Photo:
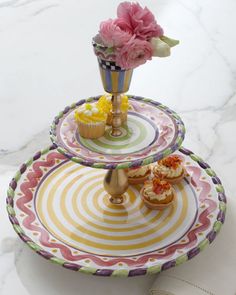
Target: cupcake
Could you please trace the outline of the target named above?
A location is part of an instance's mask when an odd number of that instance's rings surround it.
[[[104,135],[107,116],[107,114],[106,114],[99,109],[96,104],[92,104],[86,103],[80,107],[75,111],[74,116],[75,120],[78,125],[79,134],[83,137],[86,138],[91,139],[95,139],[100,137]]]
[[[143,183],[147,180],[151,173],[151,170],[149,165],[148,165],[137,168],[131,168],[127,169],[127,173],[128,179],[129,184],[139,184]]]
[[[156,178],[151,179],[153,180],[147,181],[144,184],[144,185],[141,190],[141,196],[143,201],[148,208],[153,209],[161,210],[166,208],[172,204],[176,198],[176,194],[174,189],[170,183],[162,179]]]
[[[97,104],[99,109],[107,114],[107,122],[106,120],[107,125],[112,125],[112,104],[111,95],[104,95],[100,97]],[[121,119],[122,123],[125,123],[127,120],[127,112],[129,108],[128,97],[125,95],[121,95],[121,104],[120,109],[122,114],[121,115]]]
[[[155,177],[158,177],[163,179],[173,184],[177,183],[183,179],[185,175],[185,169],[182,163],[182,161],[180,157],[176,155],[172,155],[158,161],[158,162],[153,168],[153,173]]]

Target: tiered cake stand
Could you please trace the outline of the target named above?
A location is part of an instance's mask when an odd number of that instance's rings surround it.
[[[133,276],[157,273],[161,271],[180,264],[196,255],[213,241],[220,229],[225,217],[226,200],[223,187],[219,179],[207,163],[190,151],[180,146],[184,137],[184,126],[180,118],[172,111],[158,102],[135,96],[129,96],[130,107],[127,124],[119,126],[120,136],[112,135],[112,128],[108,127],[103,137],[95,140],[83,139],[78,133],[73,117],[75,109],[87,101],[83,100],[66,107],[55,119],[51,129],[52,146],[36,154],[22,165],[10,183],[7,196],[7,208],[13,227],[23,241],[41,256],[68,269],[103,276]],[[148,209],[141,201],[139,185],[128,186],[121,184],[127,180],[123,176],[125,168],[138,167],[152,163],[172,153],[178,154],[182,159],[188,174],[175,188],[177,195],[177,200],[174,205],[162,211]],[[96,102],[97,96],[86,100],[92,103]],[[124,192],[119,191],[119,186],[123,187]]]
[[[136,96],[129,96],[128,122],[122,125],[121,114],[121,94],[128,91],[132,75],[133,69],[123,70],[113,62],[104,60],[104,47],[94,43],[104,89],[112,95],[112,127],[107,127],[104,136],[93,140],[80,137],[74,118],[74,113],[77,108],[87,102],[95,104],[99,97],[91,97],[73,104],[65,109],[56,116],[51,127],[52,146],[36,154],[21,166],[11,182],[7,194],[7,208],[10,220],[15,230],[23,241],[41,256],[68,269],[103,276],[132,276],[156,273],[177,265],[192,258],[213,241],[225,219],[226,198],[221,182],[209,165],[193,153],[181,146],[185,132],[183,123],[178,115],[165,106],[153,100]],[[162,211],[148,209],[143,203],[140,196],[141,185],[129,185],[125,169],[151,164],[173,153],[177,153],[182,159],[188,175],[175,188],[177,199],[171,206]]]
[[[128,120],[126,124],[121,125],[114,130],[119,133],[113,135],[114,127],[106,127],[105,135],[95,140],[87,139],[80,136],[78,130],[77,125],[74,120],[74,113],[76,108],[86,103],[97,103],[99,96],[83,100],[67,108],[56,117],[51,128],[51,138],[54,144],[58,147],[58,151],[71,160],[79,164],[93,168],[108,169],[107,173],[104,180],[104,188],[110,196],[110,202],[114,204],[121,204],[125,201],[123,195],[126,191],[128,187],[127,177],[124,169],[134,167],[138,167],[152,163],[178,150],[184,138],[185,129],[183,123],[177,114],[159,103],[151,100],[140,97],[129,96],[129,101],[130,109],[128,113]]]

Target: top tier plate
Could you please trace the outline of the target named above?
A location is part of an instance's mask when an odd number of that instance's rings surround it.
[[[170,154],[179,149],[184,138],[185,132],[184,124],[177,114],[162,104],[153,100],[136,96],[128,96],[130,105],[127,124],[122,126],[122,134],[119,138],[111,136],[111,127],[107,127],[104,136],[96,140],[86,139],[80,136],[78,132],[76,123],[74,121],[74,115],[75,109],[87,102],[94,103],[101,97],[99,96],[77,102],[66,108],[56,116],[51,126],[50,134],[52,142],[57,145],[58,151],[73,161],[83,165],[95,168],[110,169],[122,169],[146,165],[156,161]]]

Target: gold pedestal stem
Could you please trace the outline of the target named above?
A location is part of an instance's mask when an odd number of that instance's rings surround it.
[[[121,169],[111,169],[110,171],[109,169],[104,179],[104,188],[110,196],[110,202],[114,204],[119,204],[123,203],[124,199],[123,195],[126,191],[128,187],[128,178],[125,171]]]
[[[122,115],[121,110],[121,98],[120,94],[112,94],[112,130],[111,135],[117,137],[121,135],[122,134],[122,130],[121,132],[120,128],[122,124],[122,122],[121,115]]]

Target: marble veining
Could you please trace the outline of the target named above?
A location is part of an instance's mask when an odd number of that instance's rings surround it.
[[[112,17],[111,13],[120,1],[12,0],[0,0],[0,111],[0,196],[0,218],[1,224],[0,247],[0,295],[16,294],[92,294],[95,289],[98,294],[121,294],[121,288],[124,294],[145,294],[156,277],[146,277],[131,279],[92,278],[62,269],[37,256],[18,239],[9,222],[5,208],[5,197],[8,184],[18,166],[37,151],[50,144],[48,133],[50,124],[56,114],[67,105],[82,98],[98,95],[103,92],[95,57],[92,50],[91,39],[98,28],[98,24],[101,20]],[[236,270],[236,238],[234,232],[236,221],[234,210],[236,203],[234,196],[236,185],[234,178],[236,166],[236,54],[235,14],[236,4],[234,0],[221,1],[217,0],[161,0],[157,1],[145,0],[140,2],[151,9],[168,34],[181,40],[181,44],[174,50],[171,57],[167,59],[156,59],[135,70],[129,94],[145,96],[162,102],[178,112],[185,123],[187,131],[184,146],[198,154],[210,164],[221,178],[226,190],[229,205],[226,223],[216,241],[200,255],[179,269],[188,277],[188,268],[199,268],[198,276],[206,289],[211,289],[216,294],[234,295],[236,291],[236,286],[233,274]],[[173,275],[180,270],[172,269]]]

